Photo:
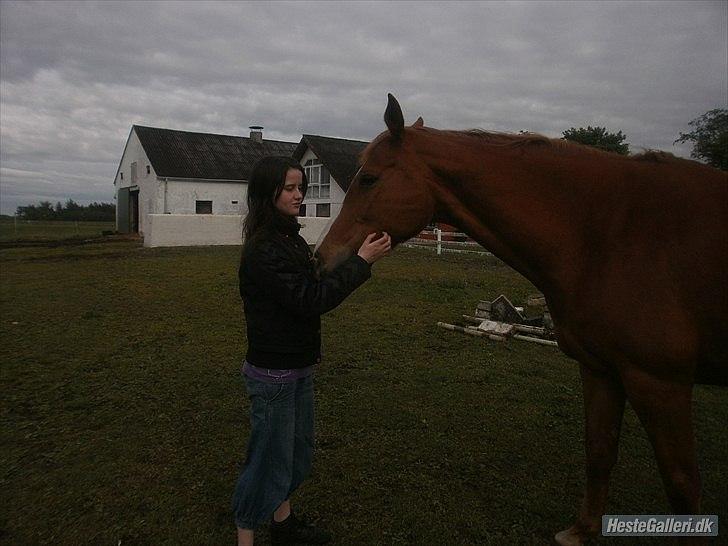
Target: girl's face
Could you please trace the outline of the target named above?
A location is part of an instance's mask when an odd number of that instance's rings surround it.
[[[286,216],[297,216],[303,199],[303,181],[301,171],[294,169],[288,169],[283,188],[275,203],[276,209],[282,214]]]

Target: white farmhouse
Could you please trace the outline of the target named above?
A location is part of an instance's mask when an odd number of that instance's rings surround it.
[[[190,132],[134,125],[129,134],[114,182],[116,201],[116,229],[122,233],[140,233],[146,246],[240,244],[242,218],[246,213],[247,181],[253,166],[261,157],[272,155],[294,157],[303,166],[309,181],[309,188],[301,210],[302,235],[311,243],[315,242],[329,220],[339,213],[347,189],[356,172],[358,157],[366,142],[304,134],[299,144],[262,139],[262,127],[252,126],[249,137]]]
[[[150,234],[151,215],[160,214],[183,215],[241,215],[245,213],[246,181],[255,162],[265,155],[291,155],[296,148],[296,143],[267,140],[262,139],[262,127],[251,127],[250,138],[245,137],[181,131],[135,125],[131,128],[114,182],[116,199],[116,228],[121,233],[139,233],[146,236]]]

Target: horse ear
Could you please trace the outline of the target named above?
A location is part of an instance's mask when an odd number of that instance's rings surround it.
[[[423,128],[424,126],[424,121],[422,117],[418,117],[418,118],[412,127],[415,128]]]
[[[401,108],[397,100],[392,94],[388,94],[388,104],[384,114],[384,120],[392,136],[397,140],[401,139],[404,133],[404,120]]]

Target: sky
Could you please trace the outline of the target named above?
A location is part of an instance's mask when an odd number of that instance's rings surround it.
[[[389,91],[398,98],[408,124],[422,116],[427,126],[443,129],[478,129],[510,132],[531,131],[558,138],[570,127],[600,126],[625,133],[632,152],[655,148],[689,158],[690,144],[672,145],[681,132],[690,131],[688,123],[709,110],[728,107],[728,5],[727,1],[423,2],[131,2],[0,1],[0,213],[13,214],[18,206],[47,201],[114,202],[113,180],[132,124],[248,137],[250,125],[263,125],[264,138],[298,142],[304,133],[370,141],[385,128],[382,119]]]

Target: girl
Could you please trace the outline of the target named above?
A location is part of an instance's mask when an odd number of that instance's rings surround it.
[[[357,253],[320,280],[315,278],[311,252],[307,243],[298,233],[300,226],[295,220],[308,185],[304,170],[295,160],[285,157],[268,157],[260,160],[253,169],[248,186],[248,211],[243,230],[244,242],[239,271],[239,284],[247,326],[248,349],[243,367],[247,391],[250,397],[251,429],[246,462],[237,482],[233,503],[239,546],[253,545],[255,527],[271,519],[271,544],[305,543],[324,544],[332,538],[328,533],[309,524],[292,512],[289,499],[311,470],[314,445],[313,368],[320,360],[320,315],[334,308],[370,277],[370,265],[390,251],[391,241],[387,233],[375,240],[376,233],[368,236]]]

